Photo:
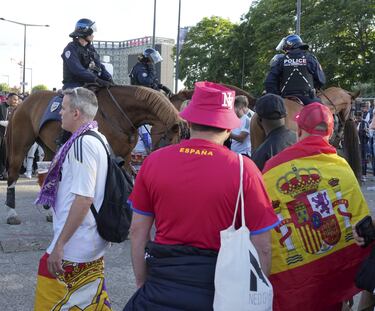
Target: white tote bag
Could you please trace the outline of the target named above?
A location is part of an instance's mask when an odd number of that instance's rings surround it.
[[[240,164],[240,185],[232,225],[225,230],[220,232],[221,240],[221,245],[218,256],[215,273],[215,293],[213,306],[215,311],[267,311],[272,310],[273,290],[271,284],[260,268],[259,258],[257,252],[250,239],[250,234],[245,222],[244,207],[243,184],[243,158],[239,154]],[[241,205],[241,226],[237,231],[235,228],[235,223],[239,202]]]

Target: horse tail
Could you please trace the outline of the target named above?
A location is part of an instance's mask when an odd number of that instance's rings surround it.
[[[5,143],[5,148],[6,154],[5,152],[6,160],[6,169],[8,172],[10,161],[10,160],[12,157],[11,153],[13,140],[12,137],[12,118],[9,118],[8,123],[9,121],[7,128],[6,126]]]
[[[353,119],[350,118],[346,120],[344,127],[344,155],[358,180],[360,179],[361,175],[361,161],[359,141],[357,127]]]

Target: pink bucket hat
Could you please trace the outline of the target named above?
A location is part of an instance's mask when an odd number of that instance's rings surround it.
[[[225,129],[233,129],[240,126],[240,120],[236,115],[234,111],[235,91],[218,84],[210,82],[196,82],[194,92],[191,100],[188,105],[180,114],[181,117],[189,122],[197,124],[210,126]]]

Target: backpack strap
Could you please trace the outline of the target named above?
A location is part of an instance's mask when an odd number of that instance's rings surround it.
[[[83,136],[87,135],[96,137],[102,144],[107,154],[108,165],[109,167],[110,158],[111,153],[112,155],[112,150],[109,145],[108,147],[110,148],[110,152],[102,139],[99,134],[94,131],[89,130],[82,134],[81,136]],[[90,207],[91,210],[96,221],[97,221],[98,213],[94,206],[93,202]]]
[[[108,148],[102,139],[99,134],[94,131],[90,130],[87,131],[80,136],[84,136],[87,135],[96,137],[102,144],[106,152],[108,157],[112,154],[114,153],[109,145]],[[108,149],[109,147],[109,151]]]

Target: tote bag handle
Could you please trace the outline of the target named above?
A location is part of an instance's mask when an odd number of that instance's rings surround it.
[[[243,184],[243,156],[240,154],[238,154],[240,167],[240,181],[238,194],[236,204],[233,221],[232,223],[232,227],[234,227],[239,204],[241,201],[241,227],[246,226],[245,220],[244,209],[244,203]]]

